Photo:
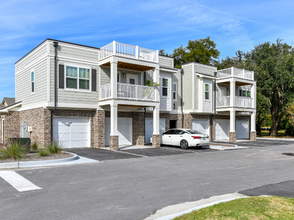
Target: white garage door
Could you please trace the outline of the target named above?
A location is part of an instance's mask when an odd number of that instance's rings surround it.
[[[216,140],[228,140],[229,138],[229,120],[225,119],[216,119],[216,123],[215,132]]]
[[[249,120],[236,120],[236,138],[239,139],[249,139]]]
[[[145,144],[150,143],[150,138],[152,137],[153,131],[153,119],[151,118],[146,118],[145,121]],[[162,118],[160,120],[159,127],[159,131],[161,135],[165,130],[165,120],[166,119]]]
[[[87,147],[90,147],[90,119],[85,117],[81,118],[73,117],[54,117],[53,120],[53,135],[54,141],[58,142],[59,143],[65,148]]]
[[[192,129],[200,132],[204,134],[205,134],[209,135],[209,119],[194,119],[196,120],[192,120]]]
[[[119,145],[132,145],[132,118],[119,117],[118,120],[118,126],[117,124],[118,129],[119,141]],[[110,117],[106,118],[105,131],[105,145],[108,146],[110,145],[110,141],[109,137],[110,133]]]

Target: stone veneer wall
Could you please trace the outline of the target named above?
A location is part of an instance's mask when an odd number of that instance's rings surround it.
[[[10,137],[19,137],[20,135],[20,125],[19,116],[19,112],[10,112],[1,117],[5,119],[4,126],[4,143],[6,143],[6,139]]]
[[[103,110],[98,110],[97,112],[96,110],[94,117],[91,118],[91,140],[93,140],[93,145],[91,145],[92,147],[97,148],[104,148],[105,146],[105,111]]]
[[[21,130],[21,123],[25,121],[28,123],[28,126],[32,126],[32,132],[27,134],[29,138],[30,136],[32,143],[36,141],[39,145],[43,146],[50,142],[51,140],[51,128],[50,123],[51,125],[51,121],[50,114],[51,116],[50,110],[42,108],[38,108],[34,109],[26,110],[19,112],[19,121],[20,127],[19,125],[19,130]]]
[[[0,144],[3,143],[2,136],[2,117],[3,117],[1,114],[0,121]]]

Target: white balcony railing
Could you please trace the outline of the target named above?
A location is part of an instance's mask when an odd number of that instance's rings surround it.
[[[100,60],[108,57],[112,55],[120,56],[130,58],[141,60],[149,61],[158,63],[158,51],[131,45],[120,43],[113,41],[113,42],[101,48],[100,49]]]
[[[155,101],[155,88],[150,86],[135,85],[131,84],[117,83],[117,98],[120,99],[126,99],[142,101]],[[111,91],[110,84],[111,83],[100,86],[100,100],[108,99],[111,98]]]
[[[253,106],[253,99],[249,97],[235,96],[235,104],[234,108],[235,107],[252,108]],[[216,101],[216,107],[231,107],[230,96],[220,96],[222,97],[218,97]]]
[[[218,70],[217,74],[217,78],[237,77],[240,78],[254,80],[254,71],[250,71],[242,69],[234,68],[236,67],[231,67],[226,69]]]

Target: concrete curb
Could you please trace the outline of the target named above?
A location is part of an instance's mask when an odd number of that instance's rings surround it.
[[[53,160],[35,161],[26,161],[14,162],[4,163],[0,163],[0,169],[7,169],[20,168],[39,167],[46,166],[50,166],[56,164],[64,163],[69,162],[80,159],[81,158],[77,155],[73,153],[68,152],[64,152],[73,155],[72,157],[60,159]]]
[[[262,140],[277,140],[290,141],[294,141],[294,139],[292,138],[271,138],[257,137],[257,139]]]
[[[193,202],[188,202],[180,204],[169,206],[157,211],[152,215],[144,219],[147,220],[170,220],[187,213],[189,213],[195,210],[197,210],[211,206],[224,202],[226,202],[241,198],[248,198],[249,196],[237,193],[233,193],[231,194],[226,194],[218,196],[214,196],[207,199],[203,199]]]

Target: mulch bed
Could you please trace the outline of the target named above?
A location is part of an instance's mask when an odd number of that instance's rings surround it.
[[[0,163],[16,162],[25,161],[37,161],[52,160],[68,158],[73,156],[73,155],[68,153],[52,154],[47,156],[41,157],[35,152],[31,152],[33,153],[27,153],[25,156],[25,158],[15,160],[11,159],[3,159],[5,160],[0,159]]]

